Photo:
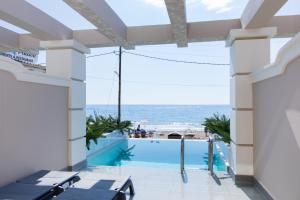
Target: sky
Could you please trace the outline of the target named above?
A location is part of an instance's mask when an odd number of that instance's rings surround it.
[[[124,53],[122,71],[123,75],[122,98],[122,104],[182,104],[186,105],[197,104],[229,104],[229,66],[215,66],[177,63],[151,59]],[[117,104],[117,76],[114,71],[116,71],[118,66],[118,59],[117,55],[111,54],[110,55],[95,57],[87,59],[87,76],[86,80],[87,88],[86,104]],[[130,52],[171,59],[202,62],[224,63],[226,64],[230,62],[229,55],[229,49],[225,47],[224,42],[207,42],[205,43],[190,43],[188,48],[177,48],[176,44],[168,45],[138,46]],[[132,26],[162,24],[166,24],[170,23],[167,12],[163,0],[105,0],[120,17],[127,26]],[[190,22],[240,18],[244,8],[248,0],[186,0],[187,21]],[[83,29],[91,29],[95,27],[69,7],[61,0],[27,0],[27,1],[63,23],[72,29],[76,30]],[[291,0],[275,15],[286,15],[299,14],[299,0]],[[272,60],[274,60],[279,49],[289,39],[272,39],[271,45],[272,53]],[[100,48],[91,50],[91,55],[115,51],[118,48]],[[20,33],[26,33],[26,31],[15,27],[0,20],[0,25],[8,28]],[[41,52],[39,58],[40,63],[45,63],[45,52]]]

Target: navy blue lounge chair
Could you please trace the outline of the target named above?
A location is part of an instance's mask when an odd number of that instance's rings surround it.
[[[49,196],[52,191],[53,187],[51,186],[39,186],[27,184],[16,183],[12,183],[10,184],[5,186],[1,188],[0,189],[0,199],[3,200],[31,200],[46,199],[46,197],[50,197]]]
[[[69,189],[68,189],[53,199],[56,200],[126,200],[126,198],[125,194],[121,193],[119,193],[116,191],[111,190],[107,190],[91,189],[87,190],[75,188],[71,188]]]
[[[28,200],[26,199],[35,200],[40,200],[49,199],[54,196],[63,191],[63,188],[68,186],[74,183],[79,180],[79,177],[77,176],[78,172],[51,171],[47,170],[41,170],[29,176],[23,178],[15,182],[0,188],[0,200],[17,200],[21,199]]]
[[[116,177],[112,175],[105,175],[87,172],[79,174],[76,172],[50,171],[42,170],[8,185],[0,188],[0,200],[47,200],[51,199],[62,200],[97,200],[126,200],[125,191],[129,189],[130,191],[130,195],[134,195],[134,189],[130,177]]]
[[[79,174],[80,180],[72,185],[71,187],[59,195],[57,196],[56,200],[95,200],[100,200],[98,199],[105,200],[126,200],[125,191],[129,190],[131,196],[135,195],[133,184],[129,176],[121,177],[112,175],[93,173],[88,172],[84,172]]]
[[[59,186],[70,185],[79,180],[78,173],[78,172],[57,171],[56,171],[42,170],[16,181],[18,183],[35,185],[42,186]]]

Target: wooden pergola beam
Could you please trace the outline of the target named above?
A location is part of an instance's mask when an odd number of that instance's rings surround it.
[[[249,1],[243,13],[241,18],[242,28],[247,29],[259,28],[264,27],[269,23],[272,18],[277,12],[288,0],[249,0]]]
[[[81,15],[95,26],[97,27],[98,31],[109,39],[117,45],[128,49],[132,49],[133,47],[127,43],[126,38],[127,40],[127,27],[119,17],[105,1],[106,0],[64,0],[66,3]]]
[[[178,47],[187,47],[188,45],[188,33],[186,14],[185,0],[164,0],[168,11],[168,13],[171,23],[173,35]]]
[[[32,5],[24,0],[10,0],[6,1],[1,1],[0,12],[0,19],[1,19],[9,23],[19,27],[31,33],[37,38],[43,40],[57,40],[70,39],[72,36],[72,30],[67,27],[50,16]]]
[[[229,32],[233,29],[242,29],[241,24],[239,19],[233,19],[229,20],[225,20],[201,22],[188,23],[188,43],[197,42],[226,41]],[[144,26],[128,27],[127,32],[127,38],[128,44],[132,46],[139,45],[149,45],[172,44],[176,43],[171,24],[165,25],[158,25]],[[274,16],[266,26],[269,27],[277,27],[277,34],[273,37],[280,38],[292,37],[300,31],[300,15],[295,15],[291,16]],[[22,48],[30,48],[32,49],[39,48],[39,39],[35,38],[33,34],[18,34],[5,29],[0,30],[0,43],[5,44],[13,49]],[[73,32],[73,36],[72,38],[90,48],[119,46],[117,44],[98,32],[96,29],[90,29],[88,30],[77,30]],[[16,40],[18,35],[18,43]]]

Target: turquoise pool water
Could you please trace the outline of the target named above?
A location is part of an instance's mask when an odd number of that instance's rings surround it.
[[[165,140],[133,139],[121,140],[110,146],[95,153],[88,157],[88,166],[131,166],[154,167],[162,167],[179,168],[180,158],[180,140]],[[206,141],[185,140],[185,169],[207,169],[208,152],[208,145]],[[221,171],[225,171],[226,168],[225,165],[218,155],[217,150],[214,155],[215,161],[214,166],[215,170]]]

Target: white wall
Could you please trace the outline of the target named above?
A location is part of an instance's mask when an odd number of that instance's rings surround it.
[[[8,183],[41,169],[52,169],[59,170],[67,167],[68,163],[67,152],[68,116],[68,88],[66,87],[20,81],[16,80],[15,76],[8,72],[0,69],[0,186]],[[38,81],[43,79],[36,75]]]
[[[296,200],[300,199],[300,175],[299,171],[300,167],[300,56],[288,64],[284,73],[274,77],[263,80],[254,84],[254,171],[255,177],[266,190],[272,195],[274,199],[285,200]]]

